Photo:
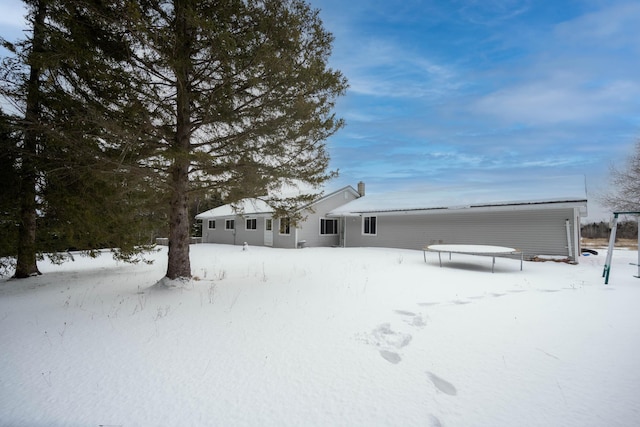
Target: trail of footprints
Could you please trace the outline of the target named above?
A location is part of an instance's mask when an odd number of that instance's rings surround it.
[[[381,357],[388,362],[394,364],[398,364],[402,361],[402,357],[400,353],[401,349],[409,345],[413,336],[409,333],[392,330],[391,323],[387,322],[379,325],[369,333],[358,335],[360,340],[377,348]],[[412,327],[420,329],[426,326],[427,322],[425,315],[406,310],[399,310],[394,310],[395,314],[400,316],[403,322]],[[467,304],[486,297],[498,298],[510,294],[525,292],[525,289],[513,289],[502,293],[493,292],[482,295],[472,296],[467,299],[455,299],[448,302],[450,304],[460,305]],[[430,372],[427,372],[429,378],[437,390],[448,395],[454,396],[458,393],[454,385]],[[440,302],[424,302],[416,304],[421,307],[430,307],[441,304]],[[557,290],[543,289],[539,289],[540,292],[554,292]]]
[[[392,364],[397,364],[401,362],[402,358],[399,351],[410,343],[412,339],[412,335],[408,333],[396,331],[391,328],[391,324],[387,322],[381,324],[368,334],[362,334],[357,338],[366,343],[375,346],[378,350],[381,357]],[[422,328],[427,325],[426,318],[421,314],[416,313],[412,311],[398,309],[394,310],[395,314],[400,315],[404,323],[416,328]],[[508,293],[490,293],[485,295],[473,296],[466,300],[456,299],[449,302],[451,304],[461,305],[468,304],[475,300],[487,297],[502,297]],[[436,302],[426,302],[416,304],[422,307],[429,307],[437,305],[442,303]],[[509,293],[516,293],[521,292],[524,290],[510,290]],[[438,389],[437,382],[432,380]]]
[[[413,336],[409,333],[392,330],[391,323],[387,322],[379,325],[368,334],[362,334],[358,336],[360,340],[377,348],[381,357],[388,362],[394,364],[398,364],[403,360],[400,351],[411,343]],[[433,302],[416,303],[421,307],[430,307],[442,304],[450,304],[459,305],[468,304],[474,301],[488,297],[498,298],[510,294],[515,294],[527,291],[524,289],[514,289],[501,293],[489,293],[482,295],[472,296],[467,299],[456,299],[452,300],[447,303]],[[411,327],[421,329],[427,325],[427,316],[412,311],[399,309],[394,311],[395,314],[400,316],[402,321]],[[429,380],[438,391],[449,396],[457,396],[458,391],[453,384],[430,371],[425,371]],[[442,425],[439,419],[435,415],[429,414],[431,427],[441,427]],[[538,289],[539,292],[555,292],[560,291],[555,289]]]
[[[388,362],[394,364],[400,363],[402,358],[398,351],[410,344],[413,336],[409,333],[401,332],[393,330],[390,323],[382,323],[371,332],[360,337],[364,341],[369,344],[373,345],[378,349],[380,356]],[[457,389],[453,384],[430,371],[426,371],[427,377],[436,389],[440,392],[450,396],[457,396]],[[401,316],[403,322],[412,327],[421,329],[427,325],[426,319],[420,314],[405,310],[393,310],[396,314]],[[440,419],[433,414],[429,414],[429,425],[432,427],[443,427]],[[426,303],[418,305],[427,306],[434,305],[439,303]]]

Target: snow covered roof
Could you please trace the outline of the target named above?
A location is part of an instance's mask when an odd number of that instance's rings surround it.
[[[227,204],[201,213],[196,215],[196,219],[201,219],[218,217],[233,216],[240,213],[244,215],[256,215],[273,213],[273,208],[263,200],[254,198],[246,198],[234,204]],[[346,186],[327,195],[318,198],[313,202],[300,208],[303,209],[311,206],[342,191],[350,191],[357,195],[357,191],[350,186]]]
[[[233,204],[228,204],[211,209],[196,215],[196,219],[200,219],[216,217],[233,216],[241,212],[242,213],[247,215],[256,214],[263,214],[273,212],[273,209],[265,202],[259,199],[250,198],[246,199],[243,199],[237,203]]]
[[[564,177],[552,179],[540,179],[534,182],[509,182],[462,184],[441,187],[431,186],[424,187],[411,191],[400,191],[385,193],[370,194],[334,209],[328,214],[334,216],[345,216],[364,213],[431,210],[444,209],[457,209],[502,206],[557,203],[578,203],[586,208],[587,198],[584,177]]]

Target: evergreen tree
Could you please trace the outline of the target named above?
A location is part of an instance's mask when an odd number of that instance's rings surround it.
[[[107,245],[126,249],[121,255],[128,256],[143,236],[155,228],[154,219],[162,219],[167,209],[170,244],[167,278],[190,277],[189,251],[190,217],[188,209],[189,194],[200,192],[218,193],[228,202],[266,194],[284,184],[299,182],[318,186],[331,177],[324,141],[344,124],[332,114],[335,99],[347,89],[343,75],[326,67],[333,37],[323,29],[317,13],[301,0],[246,2],[242,0],[205,1],[187,0],[116,0],[110,1],[28,0],[33,36],[21,44],[2,43],[14,51],[15,57],[4,60],[2,94],[21,109],[19,154],[16,162],[21,189],[21,210],[16,277],[37,273],[35,258],[37,251],[75,247],[90,250]],[[314,198],[311,193],[296,197],[268,199],[281,215]],[[166,210],[153,205],[166,200]],[[36,239],[36,222],[41,227]]]
[[[37,129],[41,113],[41,82],[43,71],[42,59],[45,48],[45,31],[46,5],[44,1],[33,1],[33,12],[31,16],[32,31],[31,47],[27,54],[27,61],[30,70],[21,85],[25,94],[25,107],[23,133],[23,138],[19,158],[20,165],[18,174],[20,185],[19,202],[20,210],[18,226],[17,257],[15,277],[23,278],[40,273],[36,264],[36,247],[37,187],[37,177],[38,171],[37,160],[41,145],[42,134]]]
[[[189,242],[191,220],[188,209],[188,197],[191,192],[205,190],[220,192],[227,202],[266,194],[284,184],[296,181],[319,186],[334,174],[327,171],[329,161],[324,141],[344,124],[332,114],[335,98],[346,91],[346,82],[341,73],[327,67],[333,37],[323,28],[317,12],[301,0],[267,0],[256,2],[240,0],[122,0],[121,15],[113,17],[113,23],[125,23],[128,46],[130,79],[142,106],[146,107],[145,146],[154,149],[145,165],[156,172],[169,196],[169,256],[166,276],[170,279],[190,277]],[[303,194],[298,197],[268,199],[278,212],[291,211],[297,204],[312,200],[313,194]]]
[[[11,268],[15,267],[12,257],[15,253],[17,243],[19,207],[16,203],[20,194],[20,182],[18,172],[18,147],[20,139],[10,118],[0,109],[0,180],[1,184],[0,189],[0,237],[0,274],[4,274]]]
[[[138,161],[148,157],[143,144],[136,144],[130,133],[123,139],[122,128],[136,121],[143,109],[127,95],[132,93],[121,64],[126,57],[126,45],[105,19],[117,4],[106,2],[55,0],[28,0],[32,30],[31,39],[16,43],[2,42],[15,55],[3,59],[2,95],[16,107],[13,120],[21,140],[16,144],[14,138],[8,143],[18,151],[14,162],[18,167],[20,214],[16,220],[19,230],[17,243],[11,252],[17,256],[15,278],[38,274],[36,259],[38,253],[78,249],[94,255],[97,248],[112,247],[117,258],[135,261],[141,249],[140,244],[150,242],[164,212],[159,190],[148,177],[139,172]]]

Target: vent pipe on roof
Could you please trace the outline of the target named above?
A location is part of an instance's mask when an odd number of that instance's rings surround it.
[[[362,181],[360,181],[357,186],[357,190],[360,196],[361,197],[365,196],[365,183]]]

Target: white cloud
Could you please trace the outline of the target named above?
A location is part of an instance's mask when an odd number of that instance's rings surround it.
[[[461,85],[455,79],[455,71],[442,64],[437,64],[423,57],[416,57],[415,53],[404,51],[400,48],[396,48],[393,55],[382,54],[378,56],[374,54],[364,55],[363,59],[357,58],[353,59],[356,65],[347,66],[342,68],[349,80],[351,92],[356,94],[395,98],[401,97],[412,98],[419,98],[427,96],[433,98],[440,97],[456,89]]]
[[[530,0],[460,0],[455,2],[459,7],[458,12],[463,19],[474,24],[483,25],[496,25],[500,23],[514,18],[527,12],[530,7]]]
[[[558,82],[542,80],[502,89],[481,98],[472,106],[472,110],[477,113],[489,115],[511,122],[534,125],[570,122],[581,122],[585,123],[596,119],[622,113],[628,104],[636,101],[640,95],[640,86],[637,82],[623,81],[617,81],[609,83],[603,87],[591,88],[585,87],[577,83],[558,84]]]
[[[581,45],[589,45],[593,48],[595,44],[609,46],[631,45],[638,49],[640,42],[640,33],[638,27],[640,20],[640,2],[635,1],[610,5],[596,12],[590,13],[557,26],[556,33],[557,38],[568,43],[577,43]]]
[[[637,80],[637,70],[640,66],[640,32],[637,28],[640,21],[640,3],[612,4],[603,9],[559,24],[554,32],[548,34],[539,34],[538,51],[520,59],[516,63],[504,65],[494,70],[509,83],[497,85],[497,89],[480,97],[469,106],[472,113],[495,117],[507,122],[528,125],[544,125],[560,123],[588,124],[598,120],[632,120],[630,112],[637,111],[637,101],[640,97],[640,85]]]

